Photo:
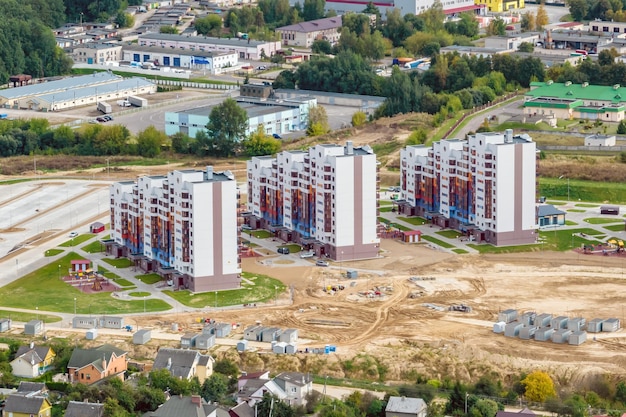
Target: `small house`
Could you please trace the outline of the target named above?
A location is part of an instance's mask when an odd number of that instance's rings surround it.
[[[9,331],[11,328],[11,320],[6,318],[2,319],[0,319],[0,333]]]
[[[556,330],[560,329],[564,329],[567,328],[568,318],[564,316],[559,316],[552,319],[550,327],[551,327]]]
[[[64,417],[104,417],[104,404],[101,403],[87,402],[69,401],[67,408],[65,411]]]
[[[516,322],[507,323],[505,327],[504,336],[509,337],[518,337],[520,331],[523,327],[524,326],[521,322],[515,321]]]
[[[551,338],[552,342],[560,344],[567,343],[568,343],[570,335],[573,333],[572,331],[567,329],[562,328],[557,330],[555,330],[553,334],[552,332]]]
[[[202,384],[206,379],[212,375],[214,359],[209,355],[204,355],[195,350],[166,348],[161,348],[157,353],[152,370],[166,369],[173,377],[188,380],[197,377]]]
[[[221,338],[226,337],[230,334],[232,327],[233,326],[227,323],[217,323],[215,326],[215,333],[216,337],[220,337]]]
[[[602,324],[602,331],[605,332],[614,332],[620,330],[621,326],[620,324],[620,320],[616,318],[610,318],[605,320]]]
[[[197,349],[201,349],[206,350],[214,346],[215,344],[215,335],[213,334],[201,333],[203,334],[198,335],[196,339],[195,340],[195,346]]]
[[[586,341],[587,339],[587,332],[580,330],[579,331],[575,331],[571,334],[570,335],[568,341],[570,345],[580,345]]]
[[[243,352],[247,350],[248,340],[244,339],[239,341],[236,346],[236,350],[239,352]]]
[[[555,329],[548,327],[541,327],[536,330],[534,335],[534,339],[537,341],[547,341],[551,340],[552,335],[555,331]]]
[[[185,333],[181,338],[181,348],[191,348],[195,347],[196,340],[198,336],[198,334],[194,333]]]
[[[98,233],[102,232],[105,230],[105,226],[103,223],[99,222],[95,222],[90,225],[90,232],[95,234]]]
[[[39,320],[31,320],[25,324],[24,329],[24,334],[27,335],[38,335],[42,333],[44,328],[43,321]]]
[[[118,378],[124,381],[124,375],[127,369],[127,352],[110,345],[106,344],[95,348],[87,349],[75,348],[73,351],[67,366],[69,378],[71,383],[81,383],[89,385],[97,383],[103,379],[112,378]]]
[[[73,274],[80,273],[84,273],[91,269],[90,267],[91,263],[91,261],[82,259],[78,260],[72,260],[71,263],[71,273]]]
[[[298,338],[298,330],[296,329],[285,329],[280,335],[278,340],[281,342],[292,343],[297,342]]]
[[[391,396],[387,404],[385,411],[385,417],[426,417],[427,413],[427,406],[423,399],[419,398],[401,397]]]
[[[558,209],[553,205],[549,204],[541,204],[537,206],[537,219],[539,227],[549,227],[560,226],[565,224],[565,218],[566,212]]]
[[[517,310],[513,309],[508,309],[501,312],[499,312],[497,321],[502,321],[506,323],[508,323],[512,322],[516,320],[518,316],[518,314]]]
[[[587,331],[590,333],[597,333],[602,332],[602,325],[604,321],[604,320],[599,318],[595,318],[595,319],[590,320],[587,326]]]
[[[30,396],[15,394],[11,394],[6,399],[3,410],[4,415],[14,417],[45,416],[50,416],[52,406],[48,399],[42,396]]]
[[[584,142],[584,146],[589,147],[607,147],[616,145],[616,136],[614,135],[591,134],[585,137]]]
[[[15,357],[10,363],[12,370],[12,374],[19,377],[30,378],[34,378],[39,376],[51,369],[53,360],[56,356],[55,352],[50,347],[44,346],[36,346],[33,342],[30,345],[20,346],[15,355]]]
[[[81,316],[77,316],[72,319],[73,328],[92,329],[98,327],[99,323],[99,319],[95,317]]]
[[[149,341],[151,340],[151,331],[148,329],[141,329],[143,330],[139,330],[133,334],[133,344],[137,344],[141,345],[145,344]]]
[[[600,214],[613,215],[619,215],[619,206],[611,205],[602,205],[600,208]]]

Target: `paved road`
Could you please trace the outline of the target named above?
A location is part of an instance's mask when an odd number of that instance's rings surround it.
[[[475,132],[480,126],[486,118],[490,118],[493,116],[497,116],[503,113],[509,113],[515,115],[522,114],[523,110],[521,107],[523,103],[523,96],[521,96],[513,101],[501,106],[495,106],[481,113],[472,116],[472,118],[452,137],[462,139],[470,132]]]

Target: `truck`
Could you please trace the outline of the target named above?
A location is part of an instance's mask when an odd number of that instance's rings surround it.
[[[103,101],[101,101],[97,103],[97,110],[105,114],[107,114],[112,113],[112,109],[111,105]]]
[[[237,32],[236,35],[237,38],[241,39],[248,40],[249,36],[248,33]]]
[[[130,107],[131,105],[131,103],[127,100],[118,100],[117,103],[118,106],[123,107]]]
[[[397,65],[401,67],[403,67],[405,64],[414,60],[414,58],[404,57],[400,57],[398,58],[394,58],[392,62],[392,65]]]
[[[138,107],[144,107],[148,105],[147,99],[138,97],[136,96],[129,96],[128,99],[131,105]]]
[[[0,120],[5,119],[9,118],[8,117],[8,114],[4,113],[0,114]]]

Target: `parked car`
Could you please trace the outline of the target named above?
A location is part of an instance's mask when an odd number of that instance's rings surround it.
[[[259,70],[260,71],[268,69],[267,68],[267,67],[263,65],[259,66],[258,65],[257,70]]]
[[[279,134],[275,133],[273,133],[273,137],[276,139],[282,139],[282,138]]]
[[[113,119],[113,117],[109,115],[102,116],[103,119],[105,119],[105,121],[112,121]]]
[[[300,254],[300,258],[304,258],[303,259],[307,258],[311,258],[315,256],[315,253],[313,252],[303,252]]]
[[[241,226],[242,231],[243,230],[248,231],[253,230],[253,229],[250,225],[244,224]]]
[[[108,120],[106,120],[102,117],[98,117],[95,119],[99,122],[103,123],[107,121]]]
[[[69,235],[70,238],[74,238],[78,236],[78,233],[76,232],[71,232]]]
[[[279,247],[277,251],[278,253],[283,254],[289,254],[290,252],[289,248],[287,247]]]
[[[315,263],[316,266],[324,267],[328,267],[329,266],[329,262],[321,259],[317,259]]]

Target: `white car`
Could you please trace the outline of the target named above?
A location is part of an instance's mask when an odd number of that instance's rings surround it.
[[[329,266],[329,262],[324,260],[318,259],[315,264],[317,266],[323,267],[327,267]]]
[[[300,258],[304,259],[307,258],[311,258],[315,256],[315,253],[313,252],[303,252],[300,254]]]
[[[70,238],[74,238],[78,236],[78,233],[76,232],[71,232],[69,235]]]

